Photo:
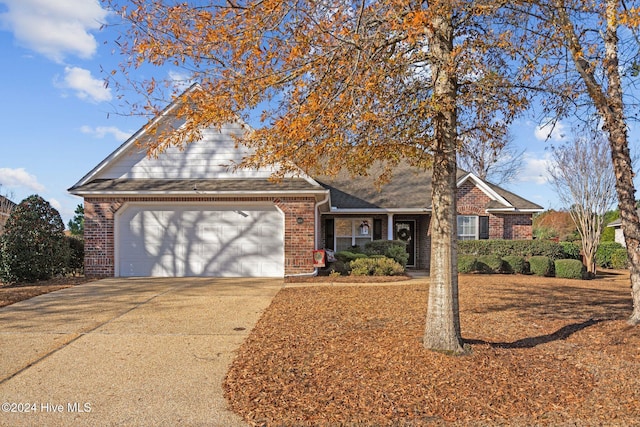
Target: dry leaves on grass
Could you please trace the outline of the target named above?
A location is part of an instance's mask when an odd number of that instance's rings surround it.
[[[630,313],[629,279],[578,281],[518,276],[461,276],[460,287],[463,338],[473,347],[469,355],[454,357],[425,350],[421,345],[428,292],[428,282],[376,287],[354,286],[283,288],[240,350],[225,380],[225,393],[233,409],[254,425],[399,425],[478,424],[552,425],[635,424],[640,417],[640,329],[627,326],[623,319]]]

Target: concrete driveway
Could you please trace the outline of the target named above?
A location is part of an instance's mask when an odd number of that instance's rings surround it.
[[[133,426],[227,426],[244,425],[241,419],[227,410],[221,385],[234,354],[283,284],[281,279],[215,279],[207,278],[163,279],[135,278],[131,279],[106,279],[47,294],[0,309],[0,425],[85,426],[120,425]]]

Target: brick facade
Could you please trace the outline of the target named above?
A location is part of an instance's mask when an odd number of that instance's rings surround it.
[[[113,277],[115,273],[115,253],[114,218],[117,211],[127,202],[199,202],[203,203],[234,202],[249,203],[253,202],[272,203],[284,213],[284,267],[285,275],[305,274],[313,272],[312,252],[315,247],[315,199],[311,197],[290,197],[284,198],[262,197],[245,198],[200,196],[196,197],[163,197],[85,197],[85,274],[89,277]],[[486,206],[491,200],[485,193],[472,183],[468,181],[458,188],[458,214],[489,216],[490,239],[532,239],[532,214],[486,214]],[[429,232],[430,214],[395,214],[393,220],[415,220],[416,243],[415,241],[416,268],[428,269],[430,265],[431,236]],[[381,220],[383,240],[388,236],[388,216],[384,215],[370,215]],[[324,221],[321,221],[320,247],[324,247]],[[323,215],[323,218],[345,217],[341,215]]]
[[[284,214],[284,220],[285,234],[284,239],[285,275],[301,274],[313,272],[313,264],[312,251],[315,247],[314,240],[314,215],[315,199],[311,197],[287,198],[250,198],[204,197],[132,197],[120,198],[86,197],[84,202],[85,216],[85,276],[90,277],[113,277],[115,273],[115,253],[114,218],[117,211],[127,202],[200,202],[205,203],[228,202],[270,202],[277,206]],[[298,218],[302,218],[300,224]]]

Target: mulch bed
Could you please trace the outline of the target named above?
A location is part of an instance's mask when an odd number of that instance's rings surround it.
[[[73,277],[56,278],[49,280],[32,283],[19,283],[7,285],[0,284],[0,307],[2,307],[40,295],[88,282],[92,280],[81,276]]]
[[[460,275],[461,332],[470,352],[462,356],[449,356],[422,348],[429,282],[371,286],[314,286],[282,289],[238,352],[223,386],[231,408],[252,425],[332,426],[337,425],[579,425],[640,425],[640,327],[630,327],[625,321],[631,310],[628,275],[614,273],[595,280],[584,281],[509,275]]]

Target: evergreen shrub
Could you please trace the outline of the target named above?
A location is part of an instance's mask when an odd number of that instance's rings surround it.
[[[596,252],[595,261],[597,266],[603,268],[612,268],[612,256],[615,251],[624,247],[621,244],[616,242],[602,242],[598,247]]]
[[[370,256],[375,255],[381,255],[393,259],[404,267],[408,261],[409,255],[406,250],[406,242],[399,240],[375,240],[367,243],[365,246],[364,253]]]
[[[387,257],[377,258],[360,258],[350,262],[351,274],[355,276],[389,276],[400,275],[404,273],[404,268],[399,263],[392,259]]]
[[[626,248],[620,248],[613,251],[611,255],[611,268],[616,269],[623,269],[628,268],[628,256]]]
[[[458,255],[458,272],[463,274],[470,273],[478,271],[478,265],[476,256],[470,255]]]
[[[64,225],[58,211],[40,196],[32,195],[22,201],[13,211],[6,222],[5,231],[0,242],[0,280],[6,283],[21,282],[30,282],[49,279],[56,275],[64,273],[68,263],[70,249],[64,238]]]
[[[494,255],[479,255],[477,259],[478,266],[480,271],[484,273],[500,273],[505,271],[504,262],[500,256]]]
[[[528,265],[524,258],[521,256],[508,255],[503,258],[505,265],[505,270],[510,273],[520,274],[524,274],[528,273]]]
[[[554,263],[549,257],[545,256],[531,256],[528,261],[530,268],[530,272],[536,275],[541,276],[554,276]]]
[[[555,261],[555,276],[559,278],[578,279],[584,279],[586,276],[586,268],[581,261],[573,259],[562,259]]]

